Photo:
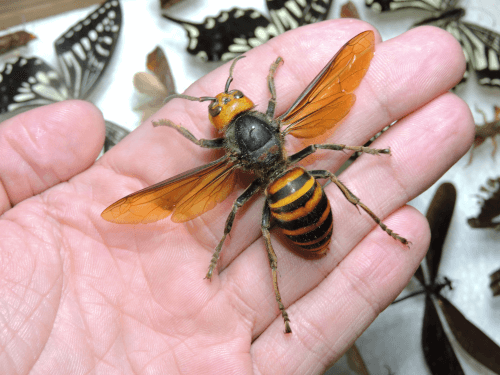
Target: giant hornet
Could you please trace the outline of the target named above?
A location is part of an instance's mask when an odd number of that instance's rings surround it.
[[[354,91],[367,71],[374,52],[374,32],[366,31],[356,36],[346,43],[285,113],[275,119],[276,93],[274,81],[275,72],[283,59],[279,56],[271,66],[267,79],[271,96],[266,113],[254,110],[254,103],[239,90],[229,90],[235,65],[240,57],[234,60],[223,92],[214,97],[194,97],[182,94],[171,95],[167,100],[178,98],[201,102],[210,101],[208,109],[210,121],[224,137],[210,140],[196,138],[185,128],[166,120],[155,121],[154,126],[167,126],[175,129],[186,138],[201,147],[225,150],[225,155],[209,164],[188,171],[124,197],[104,210],[101,216],[107,221],[130,224],[155,222],[171,215],[171,220],[178,223],[188,221],[210,210],[230,194],[235,184],[235,171],[239,169],[253,172],[256,178],[235,201],[227,220],[222,238],[216,247],[205,278],[211,279],[224,242],[231,229],[237,211],[256,193],[264,190],[266,199],[263,211],[261,227],[270,262],[276,299],[285,323],[285,333],[291,333],[288,315],[282,302],[277,283],[277,258],[272,246],[269,230],[273,221],[300,251],[312,258],[317,258],[325,254],[332,235],[333,221],[329,202],[317,179],[329,179],[338,186],[348,201],[368,213],[378,225],[392,237],[406,245],[408,241],[391,230],[366,206],[331,172],[324,170],[307,171],[295,164],[319,149],[336,150],[349,150],[373,154],[390,154],[390,150],[338,144],[313,144],[287,157],[283,141],[287,134],[300,138],[314,138],[335,127],[349,112],[355,101]]]

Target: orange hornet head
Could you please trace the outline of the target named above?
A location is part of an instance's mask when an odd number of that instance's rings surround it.
[[[222,131],[237,115],[253,108],[254,106],[253,102],[248,98],[239,90],[233,90],[229,91],[229,87],[233,79],[232,74],[237,61],[246,56],[238,56],[233,62],[230,68],[230,72],[223,92],[214,97],[195,97],[183,94],[173,94],[166,98],[164,104],[175,98],[181,98],[193,101],[197,101],[201,102],[206,101],[210,101],[209,108],[209,119],[210,121],[218,131]]]
[[[215,96],[215,101],[211,102],[209,106],[209,120],[214,125],[217,130],[221,131],[239,114],[253,108],[254,106],[253,102],[248,98],[239,90],[232,90],[228,92],[226,91]]]

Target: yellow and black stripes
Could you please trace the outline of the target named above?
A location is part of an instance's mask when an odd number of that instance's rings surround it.
[[[333,220],[330,205],[322,188],[308,172],[298,167],[288,171],[268,186],[266,190],[267,201],[276,224],[290,240],[302,249],[310,253],[321,254],[325,252],[332,236]]]

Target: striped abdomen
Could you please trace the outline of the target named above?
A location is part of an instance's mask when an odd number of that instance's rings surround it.
[[[271,215],[275,220],[276,224],[291,241],[301,248],[303,253],[312,256],[324,254],[331,239],[333,224],[332,214],[329,202],[322,188],[310,174],[302,168],[297,167],[288,171],[269,185],[266,190],[266,196],[271,211]]]

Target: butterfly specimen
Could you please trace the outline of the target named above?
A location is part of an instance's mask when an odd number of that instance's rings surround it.
[[[444,243],[453,214],[456,198],[456,191],[452,183],[443,183],[437,190],[426,215],[431,229],[431,239],[430,246],[424,261],[427,271],[427,283],[422,265],[417,269],[415,276],[424,288],[422,292],[415,292],[394,302],[396,303],[417,294],[425,293],[425,306],[422,333],[422,346],[427,364],[433,375],[459,375],[464,373],[453,348],[445,332],[436,306],[439,306],[449,328],[458,342],[472,357],[495,373],[500,374],[500,347],[470,321],[445,297],[440,292],[445,287],[451,288],[451,281],[445,277],[442,283],[436,281]]]
[[[480,84],[500,88],[500,34],[493,31],[471,23],[462,20],[465,14],[465,9],[457,7],[458,0],[365,0],[366,6],[378,12],[392,11],[404,9],[417,9],[426,10],[432,12],[432,16],[417,23],[413,26],[430,25],[436,26],[446,30],[452,34],[461,44],[467,63],[467,70],[462,81],[463,82],[467,79],[470,71],[474,70]]]
[[[13,63],[7,63],[0,73],[0,113],[11,112],[20,108],[43,105],[68,99],[85,99],[97,83],[111,59],[119,34],[122,19],[121,8],[118,0],[108,0],[86,18],[73,26],[55,41],[54,45],[62,75],[38,57],[27,58],[21,56]]]
[[[271,21],[256,10],[234,8],[228,11],[223,11],[214,17],[208,17],[200,24],[177,19],[163,12],[163,17],[184,26],[189,39],[187,51],[204,61],[228,61],[249,50],[288,30],[307,24],[324,20],[328,13],[333,0],[265,0],[271,17]]]
[[[285,323],[285,332],[291,332],[288,315],[282,302],[278,288],[277,259],[271,243],[270,233],[271,221],[282,231],[295,246],[297,252],[305,257],[318,258],[325,254],[331,238],[333,221],[329,202],[317,179],[329,179],[338,186],[349,202],[367,212],[379,226],[391,236],[404,244],[408,244],[407,240],[392,231],[366,206],[331,172],[324,170],[307,171],[296,164],[319,149],[361,151],[371,154],[389,154],[389,150],[330,144],[313,144],[294,154],[286,156],[284,141],[286,134],[301,138],[313,138],[335,128],[348,113],[355,101],[354,91],[367,71],[374,52],[374,33],[366,30],[346,43],[284,114],[275,119],[276,95],[274,76],[282,60],[280,56],[271,66],[267,80],[271,95],[266,113],[255,111],[253,102],[238,89],[229,90],[237,58],[232,64],[224,92],[212,97],[196,97],[180,94],[173,95],[168,99],[179,98],[195,101],[209,101],[209,120],[224,136],[213,140],[197,139],[186,129],[168,120],[161,120],[153,124],[172,127],[192,142],[202,147],[225,150],[224,156],[204,166],[196,168],[139,191],[119,200],[104,210],[101,217],[113,223],[149,223],[171,216],[171,220],[178,223],[190,220],[210,210],[228,197],[235,185],[235,172],[239,169],[253,172],[255,179],[234,202],[221,239],[214,252],[206,278],[211,279],[224,242],[231,229],[237,211],[257,193],[264,191],[266,200],[263,210],[261,227],[269,257],[277,303]]]
[[[149,55],[148,53],[146,66],[150,72],[140,72],[135,74],[133,80],[135,88],[141,93],[147,94],[151,99],[136,109],[143,110],[142,122],[148,118],[162,107],[165,100],[168,96],[176,92],[175,84],[173,78],[168,61],[165,54],[161,48],[157,46]]]
[[[489,195],[485,198],[478,196],[481,200],[480,202],[481,208],[480,214],[477,217],[468,219],[468,224],[473,228],[489,228],[500,229],[500,177],[495,179],[488,179],[486,186],[481,186],[480,191]]]
[[[60,72],[50,66],[38,57],[19,57],[14,63],[6,63],[4,68],[0,73],[0,114],[25,109],[70,99],[85,99],[96,85],[109,63],[116,45],[121,28],[122,16],[119,0],[108,0],[83,20],[74,25],[55,41],[54,45],[60,68]],[[106,120],[106,138],[105,149],[116,143],[119,136],[128,134],[127,130]]]
[[[481,145],[486,139],[491,138],[493,145],[492,157],[494,158],[497,150],[497,145],[495,137],[500,134],[500,107],[494,106],[495,116],[494,120],[488,123],[485,112],[481,110],[476,108],[476,110],[482,115],[483,119],[483,125],[475,125],[475,135],[474,142],[471,148],[470,153],[470,158],[468,164],[472,163],[474,149]]]
[[[19,47],[24,46],[31,41],[37,38],[36,36],[32,34],[25,31],[18,31],[16,32],[7,34],[0,37],[0,55],[4,54],[14,49]]]
[[[275,25],[270,22],[266,17],[256,10],[250,9],[243,10],[238,8],[234,8],[228,11],[223,11],[214,17],[208,17],[200,24],[180,20],[172,17],[163,12],[163,17],[179,24],[183,26],[188,36],[189,40],[187,51],[198,58],[203,61],[228,61],[254,47],[264,43],[273,37],[279,34]]]

